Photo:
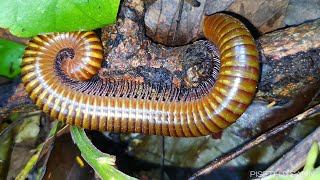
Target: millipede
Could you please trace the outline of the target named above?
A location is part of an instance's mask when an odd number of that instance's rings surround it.
[[[28,44],[22,60],[22,80],[29,95],[38,107],[53,118],[68,124],[92,130],[120,132],[125,133],[137,133],[184,137],[202,136],[218,132],[234,123],[244,112],[254,97],[259,76],[259,58],[257,48],[254,40],[247,28],[240,21],[229,15],[220,13],[204,17],[202,26],[204,36],[216,46],[220,55],[220,64],[216,81],[207,83],[206,88],[211,87],[203,96],[191,100],[175,98],[180,90],[174,88],[168,89],[169,93],[158,86],[127,82],[109,82],[103,83],[95,76],[101,67],[103,56],[102,46],[99,38],[91,31],[46,34],[33,37]],[[151,95],[151,89],[158,89]]]

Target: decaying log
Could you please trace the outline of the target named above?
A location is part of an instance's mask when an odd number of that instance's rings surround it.
[[[146,34],[155,41],[162,44],[170,46],[183,45],[192,42],[192,40],[197,39],[202,32],[202,20],[204,15],[208,15],[223,11],[232,12],[240,15],[251,22],[255,28],[262,33],[266,33],[285,26],[284,20],[289,2],[289,0],[269,0],[267,4],[264,0],[249,1],[241,0],[161,0],[155,0],[155,2],[148,6],[145,15]],[[311,17],[305,16],[303,17],[307,19]],[[258,33],[254,33],[256,36]]]
[[[37,110],[37,108],[35,105],[28,96],[28,95],[24,89],[24,85],[21,83],[21,79],[19,78],[20,79],[16,79],[10,83],[9,84],[1,85],[0,90],[0,95],[1,93],[0,100],[0,118],[3,118],[13,112],[28,112]]]
[[[257,41],[261,46],[260,51],[262,68],[261,81],[258,88],[259,90],[256,97],[264,100],[277,101],[286,101],[299,92],[304,87],[319,80],[320,66],[320,18],[318,20],[295,27],[289,28],[264,35]]]
[[[202,40],[185,46],[173,47],[168,47],[155,43],[145,35],[144,22],[142,21],[144,14],[144,5],[142,1],[123,2],[119,15],[119,19],[116,25],[104,28],[101,33],[105,54],[105,61],[99,74],[99,78],[111,79],[117,81],[121,81],[121,79],[150,83],[162,83],[184,89],[192,88],[200,84],[204,79],[209,77],[208,73],[202,73],[198,72],[210,72],[212,65],[209,61],[215,57],[211,55],[214,48],[208,41]],[[320,80],[320,19],[297,26],[280,30],[261,36],[257,41],[261,57],[261,66],[262,71],[256,99],[270,102],[275,101],[279,103],[283,103],[287,102],[295,95],[307,86]],[[14,83],[3,86],[0,89],[1,98],[0,107],[0,118],[5,116],[11,111],[31,111],[37,109],[27,96],[23,89],[23,85],[15,79]],[[187,73],[191,71],[196,73]]]

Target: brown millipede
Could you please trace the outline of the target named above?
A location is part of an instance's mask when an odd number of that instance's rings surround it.
[[[85,81],[91,78],[100,68],[103,56],[100,41],[93,32],[82,32],[58,33],[36,36],[29,42],[24,55],[22,65],[22,79],[31,98],[43,111],[52,117],[69,124],[93,130],[123,132],[131,132],[147,134],[154,134],[168,136],[181,136],[185,137],[206,135],[220,131],[235,122],[246,109],[251,102],[255,93],[259,74],[259,63],[257,49],[253,38],[245,26],[238,20],[222,13],[204,17],[203,26],[203,32],[206,38],[215,44],[220,52],[221,64],[219,75],[214,85],[205,96],[189,101],[170,101],[151,98],[143,98],[137,95],[129,95],[132,89],[145,87],[131,84],[127,82],[127,90],[121,95],[117,93],[117,86],[104,87],[100,84],[84,88],[73,86],[73,82],[71,78],[81,81]],[[62,71],[66,73],[70,78],[60,78]],[[107,95],[106,91],[114,95]],[[147,93],[144,97],[151,97]],[[89,92],[96,92],[95,95]]]

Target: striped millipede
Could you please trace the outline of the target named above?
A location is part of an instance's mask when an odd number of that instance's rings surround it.
[[[142,98],[122,97],[118,95],[114,96],[109,96],[103,93],[94,95],[83,92],[66,85],[59,77],[62,72],[79,81],[84,81],[93,77],[98,71],[101,65],[103,55],[100,41],[93,32],[82,32],[58,33],[35,36],[28,44],[22,62],[22,79],[31,98],[43,111],[52,117],[69,124],[78,126],[88,129],[103,131],[128,132],[169,136],[189,137],[206,135],[220,131],[235,122],[243,113],[251,102],[255,93],[259,74],[259,64],[257,48],[251,34],[241,22],[230,16],[222,13],[204,17],[203,26],[203,32],[206,38],[216,45],[220,53],[221,65],[218,77],[214,85],[207,94],[202,97],[188,101],[171,101]]]

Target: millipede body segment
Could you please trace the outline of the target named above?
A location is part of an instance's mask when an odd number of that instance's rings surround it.
[[[89,129],[103,131],[126,132],[186,137],[206,135],[220,131],[235,122],[243,113],[251,102],[255,93],[259,74],[259,66],[258,53],[254,40],[249,32],[241,22],[231,16],[223,14],[217,14],[210,16],[206,16],[203,23],[203,32],[206,38],[216,45],[220,53],[221,64],[218,77],[214,85],[205,96],[189,101],[171,101],[143,98],[137,98],[117,96],[110,96],[102,94],[92,94],[83,92],[71,87],[59,76],[63,73],[77,81],[86,81],[92,78],[98,71],[101,65],[103,55],[100,41],[93,32],[82,32],[58,33],[36,36],[30,41],[25,51],[22,63],[22,79],[31,98],[43,111],[52,117],[69,124]]]

